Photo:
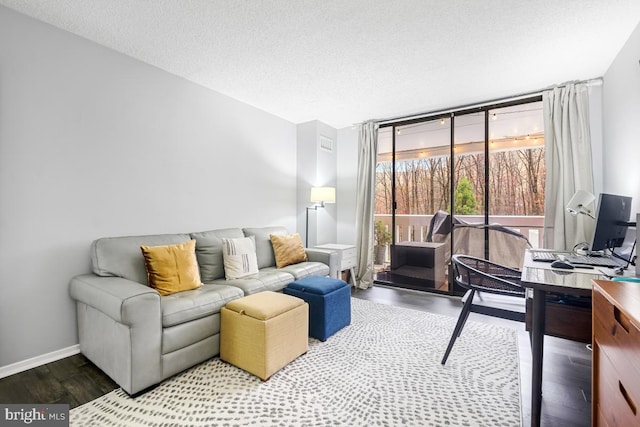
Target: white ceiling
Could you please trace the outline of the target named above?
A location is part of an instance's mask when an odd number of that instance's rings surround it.
[[[339,129],[369,119],[390,117],[435,110],[510,96],[573,80],[583,80],[602,76],[640,21],[640,0],[401,0],[396,1],[368,0],[154,0],[0,0],[1,4],[101,44],[296,123],[317,119]]]

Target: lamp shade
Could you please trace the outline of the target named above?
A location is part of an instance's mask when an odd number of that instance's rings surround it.
[[[312,187],[311,190],[310,202],[331,203],[335,203],[336,198],[335,191],[335,187]]]
[[[583,190],[578,190],[570,200],[567,205],[566,209],[569,213],[573,215],[584,214],[591,216],[591,211],[585,207],[595,200],[595,196],[591,193]]]

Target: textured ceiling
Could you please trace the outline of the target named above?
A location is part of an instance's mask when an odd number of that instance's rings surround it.
[[[392,2],[379,0],[279,0],[261,1],[239,0],[0,0],[1,4],[101,44],[296,123],[318,119],[339,129],[364,120],[429,111],[499,98],[540,89],[568,81],[602,76],[640,21],[640,0],[401,0]]]

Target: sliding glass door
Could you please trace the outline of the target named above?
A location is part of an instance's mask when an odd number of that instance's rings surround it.
[[[457,227],[458,225],[477,224],[483,225],[487,223],[488,206],[486,197],[487,193],[487,174],[485,126],[485,112],[474,112],[454,116],[453,149],[453,214],[452,221],[454,225],[451,231],[453,244],[452,253],[465,253],[484,258],[488,257],[488,247],[485,237],[485,229],[481,227]]]
[[[522,102],[456,112],[391,124],[380,129],[375,208],[377,230],[386,232],[391,238],[390,245],[382,246],[376,260],[377,280],[392,285],[435,292],[458,293],[450,283],[449,259],[452,253],[463,253],[494,260],[505,258],[505,254],[512,255],[506,264],[511,265],[518,256],[519,244],[533,237],[532,246],[537,246],[542,231],[544,191],[544,138],[542,132],[542,108],[540,100]]]
[[[386,227],[391,233],[392,239],[385,263],[377,263],[379,281],[409,288],[448,293],[446,235],[437,235],[434,241],[429,235],[430,225],[434,212],[450,212],[451,188],[451,119],[448,115],[382,129],[379,135],[379,158],[377,171],[376,218],[378,225]]]

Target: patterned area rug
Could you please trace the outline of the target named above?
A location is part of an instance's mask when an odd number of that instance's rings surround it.
[[[311,338],[309,351],[288,365],[265,382],[216,358],[210,360],[165,381],[154,389],[134,399],[119,389],[71,411],[70,420],[72,426],[333,426],[521,426],[517,337],[515,330],[469,321],[455,345],[446,366],[439,364],[455,324],[454,318],[380,304],[352,298],[352,324],[323,342]]]

